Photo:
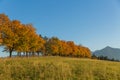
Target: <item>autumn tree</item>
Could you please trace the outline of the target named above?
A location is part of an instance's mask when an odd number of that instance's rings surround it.
[[[41,35],[39,35],[40,40],[39,38],[40,42],[38,44],[42,43],[42,45],[40,45],[38,50],[37,51],[38,57],[41,53],[41,55],[45,55],[46,53],[46,49],[45,45],[48,39],[46,36],[44,37]]]
[[[10,53],[10,57],[12,56],[12,52],[14,51],[19,53],[23,52],[24,54],[25,52],[28,57],[28,53],[34,53],[41,49],[44,45],[44,41],[37,33],[36,35],[36,31],[34,27],[30,24],[21,24],[20,21],[16,20],[13,20],[13,21],[9,19],[6,15],[2,14],[0,14],[0,36],[2,40],[1,43],[2,46],[4,46],[4,51],[6,51]]]
[[[74,42],[72,41],[67,41],[67,43],[69,46],[69,55],[72,56],[76,53],[75,46]]]
[[[60,40],[59,38],[55,37],[50,38],[46,37],[42,37],[42,36],[37,34],[35,29],[32,24],[23,24],[18,20],[11,20],[4,14],[0,14],[0,45],[3,46],[4,46],[4,51],[6,51],[10,53],[10,58],[12,55],[12,53],[13,51],[18,53],[20,55],[22,53],[23,53],[27,56],[31,56],[38,55],[41,53],[42,55],[46,55],[61,56],[79,57],[85,57],[90,58],[91,56],[91,50],[90,52],[89,48],[79,45],[77,45],[72,41],[68,41]]]
[[[69,48],[66,42],[67,41],[62,40],[60,41],[59,54],[62,56],[68,56],[69,54]]]
[[[20,30],[19,32],[18,30],[19,38],[19,39],[17,43],[18,46],[16,47],[16,51],[20,53],[22,52],[23,53],[27,55],[25,56],[33,55],[34,56],[36,52],[40,51],[43,46],[44,48],[44,41],[37,33],[36,35],[36,31],[34,27],[30,24],[25,24],[27,25],[22,24],[22,26]]]
[[[82,45],[77,45],[72,41],[67,41],[61,40],[56,37],[51,37],[53,38],[45,38],[46,42],[45,47],[45,54],[48,55],[55,55],[64,56],[79,57],[83,57],[90,58],[91,56],[91,50],[90,52],[89,48],[81,46]]]
[[[1,34],[2,38],[1,36],[2,40],[2,44],[4,47],[4,51],[6,51],[10,53],[10,58],[12,56],[12,52],[15,50],[16,44],[18,40],[18,35],[15,33],[19,30],[17,26],[21,25],[20,24],[20,22],[16,20],[13,21],[9,20],[9,19],[6,15],[2,14],[0,15],[0,19],[1,23],[0,21],[1,27],[0,25]]]
[[[7,16],[4,14],[0,14],[0,44],[3,45],[3,39],[2,38],[6,36],[2,33],[5,33],[3,32],[3,28],[8,27],[10,25],[10,21],[8,17],[9,16]],[[4,36],[3,37],[3,35],[4,35]]]
[[[46,47],[46,53],[49,55],[59,55],[59,43],[60,45],[59,41],[60,42],[58,38],[57,37],[53,37],[51,38],[47,41],[45,45]]]

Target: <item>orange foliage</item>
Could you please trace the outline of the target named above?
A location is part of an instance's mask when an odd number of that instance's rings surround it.
[[[60,40],[59,38],[55,37],[49,38],[45,37],[43,38],[37,34],[36,33],[36,29],[32,26],[34,25],[28,24],[23,24],[18,20],[13,20],[13,21],[8,18],[5,14],[0,14],[0,41],[1,45],[5,47],[4,51],[8,51],[10,54],[10,58],[11,56],[13,51],[20,53],[22,53],[20,52],[26,53],[27,56],[32,54],[33,55],[41,53],[41,54],[46,55],[55,55],[62,56],[79,57],[85,57],[90,58],[91,56],[91,50],[90,52],[89,48],[78,45],[77,45],[72,41],[68,41]]]
[[[46,49],[46,54],[49,55],[54,55],[63,56],[78,57],[83,57],[90,58],[91,56],[91,51],[86,47],[80,46],[79,44],[79,46],[73,43],[75,42],[71,41],[67,41],[59,40],[58,38],[54,37],[51,38],[46,41],[45,47]]]

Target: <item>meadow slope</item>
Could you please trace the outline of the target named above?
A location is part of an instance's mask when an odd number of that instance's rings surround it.
[[[48,56],[50,57],[39,57],[21,58],[1,58],[0,61],[0,80],[120,80],[120,63],[118,62],[102,61],[98,60],[86,59],[75,58],[57,57],[52,57]]]

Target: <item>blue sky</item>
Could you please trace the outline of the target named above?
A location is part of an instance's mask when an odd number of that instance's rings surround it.
[[[120,48],[120,0],[0,0],[0,13],[4,13],[9,16],[11,20],[12,20],[16,19],[21,21],[23,23],[32,23],[37,30],[37,33],[42,35],[50,37],[55,36],[63,40],[71,40],[75,42],[77,44],[81,44],[90,48],[92,51],[103,48],[106,46],[108,46]]]

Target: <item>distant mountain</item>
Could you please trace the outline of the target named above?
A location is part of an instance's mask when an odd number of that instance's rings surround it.
[[[95,54],[97,56],[106,56],[110,59],[115,58],[113,59],[120,60],[120,49],[118,48],[113,48],[109,46],[106,47],[100,50],[96,50],[96,51],[92,53]]]

